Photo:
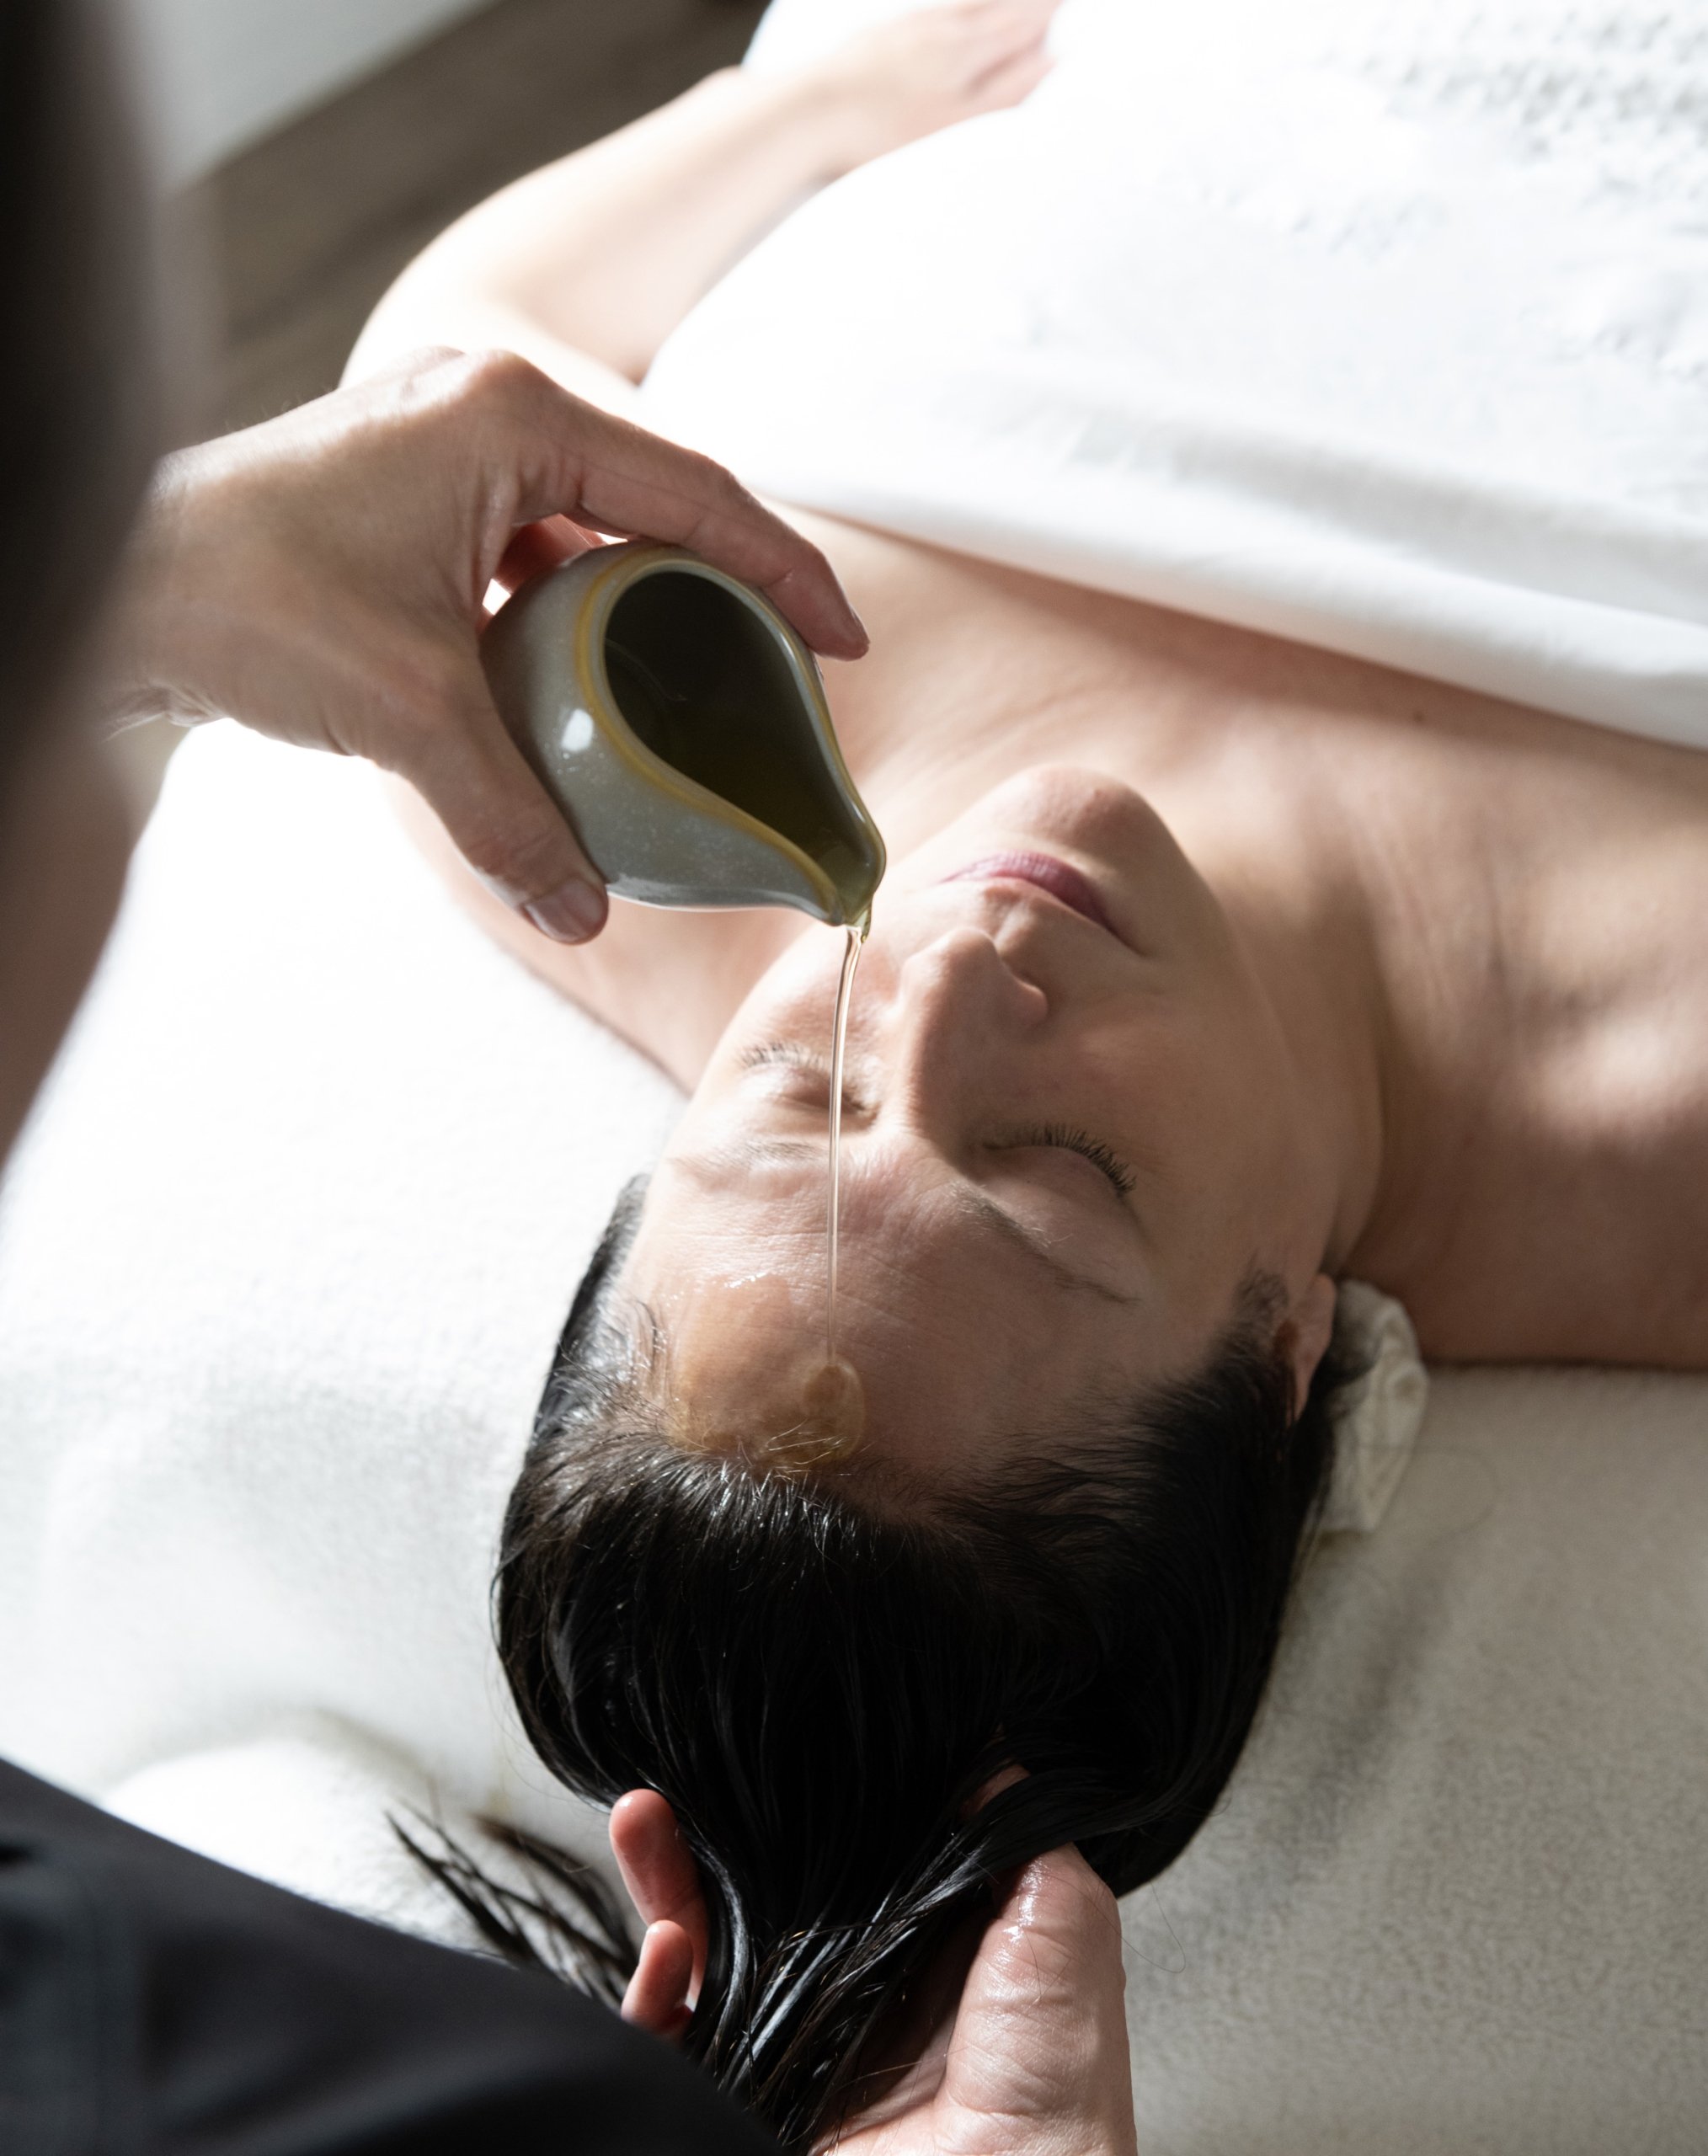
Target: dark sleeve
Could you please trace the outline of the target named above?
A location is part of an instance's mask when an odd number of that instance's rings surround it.
[[[346,1916],[190,1854],[0,1763],[0,2149],[12,2156],[766,2156],[776,2145],[665,2046],[546,1977],[510,1970]]]

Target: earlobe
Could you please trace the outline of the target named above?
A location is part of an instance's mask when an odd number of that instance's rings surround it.
[[[1287,1324],[1289,1353],[1294,1376],[1294,1414],[1295,1418],[1302,1410],[1312,1380],[1333,1335],[1337,1303],[1337,1285],[1326,1274],[1318,1273],[1294,1310]]]

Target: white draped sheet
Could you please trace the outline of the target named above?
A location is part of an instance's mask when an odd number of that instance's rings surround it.
[[[1641,0],[1068,0],[1056,23],[1057,69],[1024,107],[947,131],[862,169],[803,206],[739,263],[666,344],[645,387],[650,414],[775,495],[960,549],[1395,664],[1609,725],[1702,746],[1708,727],[1708,6]],[[865,0],[777,0],[752,64],[782,67],[895,9]]]

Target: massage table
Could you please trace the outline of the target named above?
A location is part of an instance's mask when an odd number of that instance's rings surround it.
[[[1175,10],[1069,0],[1060,68],[1031,106],[917,146],[828,192],[756,248],[671,339],[645,392],[653,415],[779,494],[979,552],[1684,740],[1708,707],[1701,306],[1702,129],[1708,39],[1702,8],[1328,8]],[[400,1845],[392,1820],[472,1838],[491,1814],[598,1859],[601,1822],[552,1784],[520,1737],[491,1644],[488,1594],[500,1518],[568,1300],[619,1187],[654,1158],[681,1103],[662,1075],[486,941],[403,837],[373,773],[212,726],[180,750],[137,859],[117,934],[1,1198],[0,1751],[195,1848],[343,1907],[467,1945],[462,1915]],[[1140,2146],[1150,2156],[1698,2153],[1708,2126],[1708,1380],[1625,1372],[1438,1369],[1421,1432],[1390,1500],[1314,1548],[1258,1726],[1220,1807],[1177,1865],[1124,1907]],[[1476,276],[1515,275],[1522,242],[1542,250],[1509,320],[1472,348],[1486,394],[1423,318],[1449,301],[1448,243],[1503,175],[1515,209],[1478,238]],[[878,9],[801,1],[772,9],[753,62],[776,66]],[[1209,260],[1255,280],[1257,312],[1209,299],[1195,351],[1179,318]],[[1078,138],[1106,213],[1081,232],[1061,165]],[[1182,130],[1228,136],[1226,168],[1193,192]],[[915,262],[892,245],[904,209],[930,240]],[[898,289],[859,287],[859,260],[895,266]],[[1567,195],[1581,211],[1566,238],[1545,237]],[[1618,241],[1625,283],[1586,262]],[[1496,424],[1526,384],[1528,429]],[[778,337],[777,373],[741,381]],[[1454,154],[1430,147],[1431,99]]]

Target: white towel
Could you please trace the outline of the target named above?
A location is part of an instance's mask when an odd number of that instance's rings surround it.
[[[954,128],[854,173],[787,219],[714,290],[665,346],[644,387],[650,415],[782,499],[1665,739],[1708,744],[1708,0],[1068,0],[1057,22],[1058,69],[1023,108]],[[800,58],[895,7],[867,0],[777,0],[761,31],[755,65]]]
[[[1708,2116],[1708,1383],[1604,1373],[1437,1373],[1417,1452],[1377,1534],[1328,1538],[1318,1548],[1258,1726],[1222,1807],[1165,1879],[1128,1904],[1129,1999],[1140,2149],[1162,2156],[1700,2156]]]
[[[515,1730],[489,1641],[488,1596],[500,1516],[573,1290],[622,1183],[654,1156],[679,1098],[655,1069],[500,953],[460,910],[398,829],[371,769],[275,746],[222,724],[184,744],[138,857],[117,935],[6,1188],[0,1214],[0,1419],[6,1446],[0,1549],[0,1750],[81,1789],[108,1792],[165,1759],[232,1750],[315,1714],[410,1759],[439,1801],[560,1825],[567,1814]]]
[[[499,1518],[568,1295],[615,1190],[654,1154],[676,1102],[657,1074],[531,979],[463,920],[397,833],[368,772],[220,728],[187,743],[136,868],[120,937],[0,1207],[0,1423],[8,1435],[0,1546],[0,1748],[109,1799],[146,1824],[302,1890],[455,1940],[465,1934],[394,1843],[387,1813],[496,1808],[590,1850],[598,1834],[521,1749],[487,1632],[486,1591]],[[1611,2149],[1699,2154],[1708,2077],[1708,1383],[1598,1374],[1438,1374],[1412,1464],[1374,1533],[1327,1535],[1314,1554],[1268,1706],[1222,1809],[1166,1878],[1127,1905],[1136,2098],[1146,2156],[1604,2156]],[[1342,1461],[1356,1508],[1368,1460]]]

